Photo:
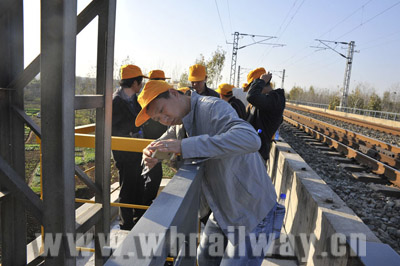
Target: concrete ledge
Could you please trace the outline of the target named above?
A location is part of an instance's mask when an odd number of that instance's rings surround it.
[[[304,161],[298,154],[293,151],[286,142],[277,142],[272,145],[268,166],[268,170],[278,194],[283,193],[287,194],[286,204],[286,214],[284,222],[284,227],[299,263],[309,265],[358,265],[360,261],[380,259],[388,259],[380,257],[379,253],[370,252],[359,243],[382,243],[375,235],[362,221],[339,197]],[[358,255],[353,252],[351,247],[358,244],[362,247]],[[384,254],[391,254],[400,262],[400,256],[393,251],[393,253],[388,252]]]

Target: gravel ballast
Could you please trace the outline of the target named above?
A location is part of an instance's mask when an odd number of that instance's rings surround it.
[[[338,163],[329,156],[324,154],[316,148],[306,143],[306,141],[294,134],[299,130],[284,121],[280,128],[280,135],[306,162],[342,199],[364,222],[376,235],[382,242],[391,246],[396,252],[400,254],[400,198],[390,197],[384,195],[371,189],[371,184],[355,180],[350,172],[340,167]],[[368,133],[370,130],[363,128],[362,132],[358,131],[355,126],[346,127],[343,122],[336,121],[335,125],[363,134],[367,136],[377,138]],[[393,137],[383,136],[384,134],[373,132],[373,134],[379,135],[383,139],[389,140]],[[390,142],[386,142],[397,145],[399,140]],[[320,120],[329,123],[328,121],[315,117]]]

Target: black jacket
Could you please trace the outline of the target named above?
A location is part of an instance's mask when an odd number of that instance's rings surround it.
[[[253,106],[250,110],[247,120],[257,130],[261,129],[260,135],[262,144],[259,152],[265,160],[268,160],[273,135],[279,127],[283,120],[283,113],[285,106],[285,95],[283,89],[279,89],[273,90],[266,94],[261,93],[266,84],[264,80],[260,79],[256,79],[250,84],[250,88],[247,95],[248,102]]]
[[[141,109],[139,104],[135,97],[135,106],[134,110],[129,106],[128,102],[124,100],[120,97],[118,93],[113,94],[112,115],[112,136],[129,137],[138,137],[140,129],[135,126],[135,120],[137,116]],[[142,155],[140,153],[121,151],[113,151],[113,155],[116,162],[124,162],[141,160]]]
[[[233,96],[229,99],[228,103],[235,109],[238,114],[238,116],[244,120],[246,120],[246,118],[247,116],[245,107],[243,103],[240,99],[238,99],[234,96]]]
[[[149,120],[145,122],[142,126],[143,132],[143,137],[147,139],[158,139],[161,135],[167,131],[168,127],[159,123],[159,122],[149,119]]]
[[[207,87],[207,85],[205,85],[205,89],[202,94],[199,95],[206,96],[213,96],[219,98],[220,98],[219,93],[214,90]],[[194,87],[190,87],[190,90],[186,93],[185,94],[185,95],[189,95],[190,96],[192,91],[196,91],[192,88]]]

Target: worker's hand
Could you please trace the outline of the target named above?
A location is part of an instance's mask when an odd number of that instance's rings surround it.
[[[143,151],[143,160],[146,166],[148,166],[150,169],[156,165],[158,161],[158,159],[154,158],[152,158],[152,154],[157,150],[161,152],[167,152],[165,153],[171,152],[176,154],[180,154],[181,152],[181,140],[172,139],[168,139],[168,140],[155,141],[148,145]]]
[[[262,74],[260,78],[261,79],[262,79],[267,83],[271,81],[272,77],[272,73],[268,72],[269,73]]]
[[[153,151],[158,150],[161,152],[171,152],[176,154],[180,154],[181,152],[181,140],[173,139],[169,139],[167,140],[163,140],[155,142],[154,143],[153,141],[154,145],[148,146],[149,150]]]
[[[143,153],[142,158],[144,165],[151,169],[158,163],[158,159],[156,158],[152,158],[152,155],[154,151],[155,150],[151,148],[157,143],[155,142],[151,142],[144,150],[143,148]]]

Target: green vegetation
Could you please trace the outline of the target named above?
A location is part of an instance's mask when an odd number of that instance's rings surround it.
[[[204,55],[200,54],[200,58],[196,59],[195,64],[201,64],[205,66],[206,67],[207,75],[207,86],[217,88],[222,77],[221,74],[224,64],[226,57],[226,51],[222,50],[219,46],[217,49],[212,55],[210,59],[206,61],[204,57]]]
[[[175,174],[176,172],[177,171],[166,163],[164,161],[162,164],[163,174],[163,178],[172,178]]]
[[[359,109],[365,109],[379,111],[400,113],[400,83],[394,85],[388,90],[384,92],[382,97],[378,95],[373,87],[365,83],[359,83],[353,90],[349,92],[347,103],[347,107]],[[341,94],[339,90],[333,92],[327,89],[315,89],[312,85],[308,90],[295,85],[286,95],[287,100],[305,102],[309,102],[325,104],[329,104],[329,109],[333,109],[340,104]]]
[[[188,74],[189,73],[185,72],[181,74],[179,82],[179,86],[182,87],[189,87],[191,86],[191,82],[188,81]]]
[[[38,144],[25,144],[25,151],[39,151],[40,149],[40,145]]]
[[[224,66],[225,61],[226,57],[226,52],[219,47],[216,48],[218,49],[214,52],[209,60],[205,60],[204,54],[200,54],[199,58],[196,59],[194,64],[201,64],[206,67],[207,75],[207,87],[217,88],[222,77],[221,73]],[[179,87],[190,87],[192,83],[188,81],[188,72],[186,71],[181,74],[179,82]]]
[[[338,96],[334,95],[332,96],[331,97],[329,103],[329,109],[331,110],[335,110],[336,106],[339,106],[340,104],[340,98]]]
[[[95,150],[92,148],[76,148],[75,153],[75,164],[78,165],[84,165],[88,163],[96,161],[95,160]]]
[[[40,164],[37,164],[37,167],[36,167],[32,176],[32,177],[31,181],[29,185],[33,188],[34,187],[39,187],[40,189],[40,172],[41,172],[40,168]]]

